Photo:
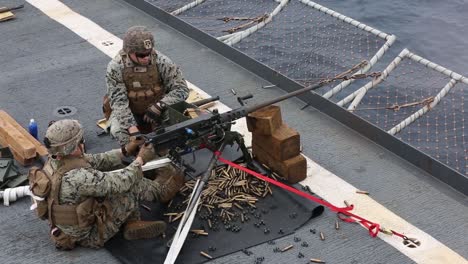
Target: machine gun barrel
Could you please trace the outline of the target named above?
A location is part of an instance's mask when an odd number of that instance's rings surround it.
[[[304,88],[288,93],[268,101],[255,105],[246,108],[246,112],[250,113],[265,107],[267,106],[290,98],[304,93],[308,91],[315,90],[329,83],[329,82],[325,81],[321,81],[316,84],[308,86]]]
[[[326,84],[330,83],[330,80],[325,80],[319,82],[316,84],[286,94],[271,100],[252,106],[242,106],[224,113],[220,114],[216,112],[206,115],[202,115],[198,117],[181,122],[174,125],[163,128],[147,135],[150,142],[154,144],[156,148],[162,148],[183,147],[188,140],[202,136],[209,136],[213,132],[213,128],[220,126],[224,129],[229,129],[231,122],[246,116],[252,112],[270,105],[321,87]]]
[[[290,98],[304,93],[308,91],[314,90],[319,88],[331,82],[331,80],[326,80],[316,83],[318,84],[308,86],[304,88],[288,93],[268,101],[262,102],[262,103],[250,106],[243,106],[239,108],[231,110],[220,115],[221,122],[227,122],[235,120],[246,116],[250,113],[265,107]]]
[[[200,100],[199,101],[193,102],[191,104],[198,107],[211,102],[217,101],[221,98],[218,96],[214,97],[212,97]]]

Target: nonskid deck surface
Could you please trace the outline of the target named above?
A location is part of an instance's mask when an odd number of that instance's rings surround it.
[[[59,118],[52,114],[58,106],[74,106],[78,111],[72,118],[79,119],[87,129],[86,136],[90,152],[97,152],[116,147],[116,143],[107,137],[98,138],[95,133],[97,129],[95,122],[100,116],[101,97],[105,91],[104,74],[110,57],[66,27],[53,20],[30,4],[26,4],[26,8],[17,13],[17,19],[1,25],[2,71],[0,105],[24,126],[32,116],[39,122],[41,138],[48,121]],[[372,199],[466,258],[468,251],[463,245],[466,240],[467,199],[418,169],[312,108],[302,111],[298,110],[304,103],[293,99],[281,104],[283,116],[286,123],[300,132],[305,155],[355,188],[370,191]],[[268,83],[158,21],[119,1],[102,0],[96,3],[92,1],[62,1],[74,11],[87,18],[120,39],[128,27],[137,24],[147,25],[155,34],[158,48],[180,65],[187,79],[211,95],[223,95],[222,101],[230,107],[237,107],[236,98],[227,96],[230,89],[252,87],[257,98],[269,99],[284,93],[277,88],[262,91],[257,88]],[[293,250],[280,254],[272,253],[273,246],[265,244],[252,248],[254,255],[247,256],[239,252],[213,261],[213,263],[243,263],[254,262],[257,257],[265,256],[265,263],[303,263],[309,258],[319,258],[331,263],[412,263],[413,260],[386,242],[398,238],[373,239],[368,236],[366,230],[356,225],[342,224],[339,231],[334,230],[335,215],[328,210],[324,215],[298,231],[295,235],[277,240],[276,245],[285,245],[293,243],[293,236],[300,237],[309,244],[308,249],[297,247]],[[47,238],[47,224],[35,218],[29,207],[28,198],[1,209],[0,239],[2,263],[67,263],[112,263],[117,261],[105,250],[78,249],[71,252],[57,252]],[[310,233],[310,229],[323,230],[327,237],[325,241]],[[0,1],[1,5],[21,4],[20,1]],[[305,254],[304,260],[297,258],[298,252]],[[386,221],[383,216],[375,221]],[[340,189],[335,196],[340,197]]]

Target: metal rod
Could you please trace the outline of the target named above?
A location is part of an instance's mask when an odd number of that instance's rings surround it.
[[[186,210],[182,219],[179,225],[178,230],[182,230],[175,233],[179,235],[174,237],[171,247],[164,263],[174,263],[185,241],[187,233],[189,232],[189,229],[193,222],[196,208],[198,206],[203,189],[205,184],[209,179],[211,175],[212,171],[215,167],[217,161],[217,157],[214,151],[206,171],[204,173],[200,180],[193,190],[192,195]],[[226,144],[224,140],[219,147],[218,151],[222,152]]]

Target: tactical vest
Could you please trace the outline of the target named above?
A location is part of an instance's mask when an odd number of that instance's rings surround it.
[[[153,49],[151,64],[146,66],[136,65],[122,49],[119,54],[120,54],[122,61],[124,67],[122,71],[122,78],[127,90],[127,95],[129,102],[129,107],[134,115],[135,114],[141,115],[145,113],[149,105],[158,101],[161,100],[165,93],[165,89],[162,84],[161,78],[156,63],[156,53]],[[110,104],[110,100],[106,94],[103,99],[103,108],[102,108],[105,118],[108,120],[112,111]]]
[[[164,96],[165,90],[162,85],[161,78],[156,63],[156,54],[153,49],[152,56],[152,60],[150,64],[146,66],[137,65],[133,63],[127,54],[122,51],[120,53],[124,67],[122,75],[127,91],[129,102],[129,106],[133,114],[144,114],[149,105],[158,101]]]
[[[67,158],[62,160],[61,166],[55,171],[48,161],[42,169],[35,167],[29,171],[29,179],[31,192],[36,197],[33,197],[37,204],[36,212],[39,218],[48,220],[51,228],[51,238],[59,249],[72,249],[77,241],[72,237],[65,234],[58,229],[56,225],[73,226],[77,226],[80,228],[85,228],[97,223],[97,228],[101,239],[105,222],[109,220],[111,209],[107,200],[99,201],[92,197],[87,198],[76,205],[63,205],[59,204],[59,197],[63,175],[74,169],[85,168],[89,168],[92,166],[83,158]]]

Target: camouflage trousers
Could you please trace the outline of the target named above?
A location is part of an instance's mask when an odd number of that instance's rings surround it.
[[[140,216],[139,205],[140,201],[159,202],[162,198],[165,202],[168,195],[174,196],[181,186],[179,183],[176,187],[178,189],[174,193],[172,181],[161,182],[156,179],[161,178],[166,178],[181,173],[172,165],[171,165],[154,170],[152,177],[157,180],[143,178],[131,188],[128,192],[114,196],[109,199],[111,204],[112,211],[110,220],[105,225],[105,229],[103,235],[103,242],[106,242],[116,234],[117,234],[124,223],[130,220],[139,220]],[[95,224],[91,229],[88,236],[84,239],[77,242],[77,244],[85,247],[96,248],[100,247],[100,239],[98,230]]]

